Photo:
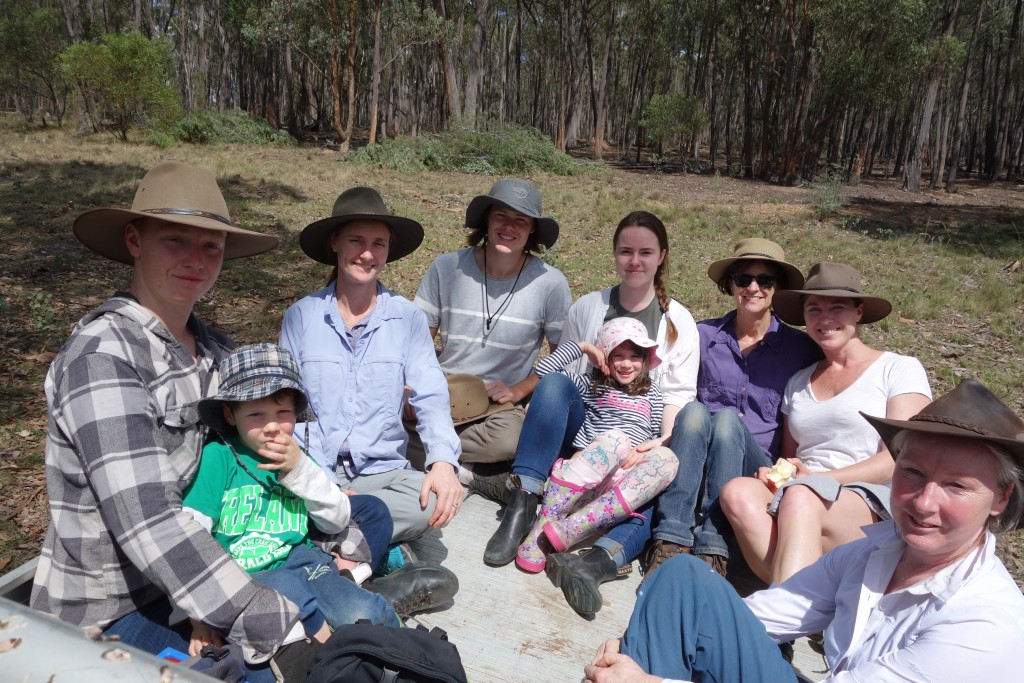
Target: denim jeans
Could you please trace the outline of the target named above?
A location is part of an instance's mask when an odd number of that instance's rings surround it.
[[[400,625],[391,604],[381,595],[367,591],[339,574],[332,557],[318,548],[301,545],[293,548],[284,565],[270,570],[255,572],[251,575],[253,579],[276,590],[300,607],[304,626],[308,635],[313,635],[308,625],[320,621],[314,625],[318,630],[324,618],[331,627],[354,623],[361,619],[368,619],[373,623],[396,627]],[[318,609],[322,616],[319,620],[308,616]]]
[[[724,409],[711,416],[706,408],[698,402],[691,402],[680,411],[675,422],[670,447],[680,461],[677,477],[656,500],[651,533],[655,539],[668,541],[692,548],[694,553],[729,556],[728,545],[722,533],[729,533],[728,523],[718,503],[719,494],[726,482],[735,477],[751,475],[761,466],[771,466],[771,461],[754,439],[735,411]],[[697,526],[696,511],[701,511],[701,523]]]
[[[572,443],[584,420],[585,413],[583,401],[575,384],[563,374],[552,372],[541,378],[532,395],[523,425],[511,471],[520,478],[523,489],[539,495],[555,461],[560,457],[570,456],[573,451]]]
[[[651,536],[651,516],[658,497],[634,511],[638,516],[633,516],[615,526],[593,544],[594,546],[604,548],[615,562],[617,567],[623,567],[639,556]]]
[[[370,550],[372,559],[370,567],[378,567],[387,554],[393,531],[393,522],[386,504],[377,497],[370,495],[356,495],[349,498],[351,520],[359,527]]]
[[[670,559],[641,585],[630,621],[621,642],[621,651],[631,657],[647,673],[665,678],[722,683],[797,683],[797,676],[763,626],[740,598],[733,587],[701,560],[690,555],[680,555]]]

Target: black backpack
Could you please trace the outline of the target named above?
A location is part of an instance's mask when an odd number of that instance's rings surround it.
[[[367,623],[358,623],[339,627],[320,648],[309,667],[306,683],[467,683],[468,680],[456,647],[447,641],[447,634],[439,628],[395,628]]]

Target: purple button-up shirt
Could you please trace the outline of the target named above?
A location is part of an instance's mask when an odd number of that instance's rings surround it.
[[[735,331],[735,310],[722,317],[702,321],[697,324],[700,340],[700,365],[697,383],[697,399],[713,414],[725,408],[736,411],[755,440],[773,460],[778,456],[781,440],[781,401],[788,380],[795,372],[816,362],[822,357],[820,349],[805,333],[783,324],[774,314],[764,339],[744,357],[740,350]]]

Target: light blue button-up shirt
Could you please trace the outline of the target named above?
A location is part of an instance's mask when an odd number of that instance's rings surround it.
[[[405,456],[408,437],[401,421],[405,386],[411,387],[410,402],[417,416],[417,430],[425,447],[427,468],[439,460],[456,466],[462,449],[451,419],[447,383],[437,361],[424,314],[414,304],[379,284],[376,303],[361,334],[353,341],[340,314],[333,283],[291,305],[284,317],[279,344],[293,352],[300,365],[304,386],[318,421],[309,425],[308,452],[332,474],[340,464],[349,477],[411,467]],[[306,431],[300,426],[294,430],[300,438]]]

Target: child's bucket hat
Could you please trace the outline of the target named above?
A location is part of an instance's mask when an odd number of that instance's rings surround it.
[[[265,398],[283,389],[292,389],[295,396],[296,418],[298,422],[310,422],[316,419],[309,407],[308,398],[304,390],[298,364],[291,352],[275,344],[263,343],[235,348],[220,364],[220,386],[216,395],[199,401],[198,412],[203,423],[223,436],[232,436],[238,431],[224,419],[222,402],[243,402]]]

